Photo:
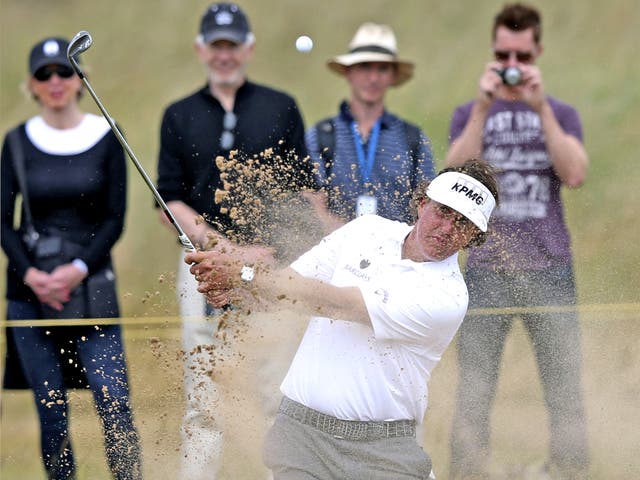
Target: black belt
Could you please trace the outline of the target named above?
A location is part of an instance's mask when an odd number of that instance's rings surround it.
[[[383,438],[415,436],[415,420],[381,421],[358,421],[344,420],[316,411],[288,398],[284,397],[281,403],[279,411],[284,414],[304,424],[315,428],[334,437],[349,440],[370,440]]]

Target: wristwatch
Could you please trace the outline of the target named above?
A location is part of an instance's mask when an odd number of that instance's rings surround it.
[[[241,279],[245,282],[250,282],[254,279],[255,273],[255,271],[253,267],[249,265],[244,265],[241,270],[241,275],[240,273]]]

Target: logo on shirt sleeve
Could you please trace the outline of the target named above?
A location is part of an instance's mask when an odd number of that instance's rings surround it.
[[[374,294],[380,297],[381,297],[382,303],[386,304],[388,302],[389,296],[388,291],[384,289],[380,288],[379,288],[374,291]]]

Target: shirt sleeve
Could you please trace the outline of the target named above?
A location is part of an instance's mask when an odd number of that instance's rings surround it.
[[[472,104],[468,104],[459,107],[454,111],[450,125],[449,137],[449,141],[450,145],[454,141],[459,137],[466,126],[469,118]]]
[[[468,306],[468,293],[462,277],[444,276],[437,282],[426,282],[418,272],[407,273],[406,271],[393,277],[379,278],[372,284],[361,288],[362,293],[376,338],[412,343],[429,343],[450,342],[462,322]]]
[[[574,108],[566,104],[563,104],[558,102],[553,109],[557,120],[564,132],[575,137],[582,142],[583,140],[583,132],[582,127],[578,113]]]
[[[180,159],[180,152],[179,129],[178,130],[179,120],[176,116],[178,114],[170,107],[164,113],[161,125],[160,134],[160,150],[158,162],[158,173],[157,188],[165,202],[176,200],[186,200],[183,196],[183,187],[186,183],[184,176],[184,171],[182,163]]]
[[[426,136],[422,130],[420,132],[420,142],[419,161],[415,173],[417,182],[428,179],[433,179],[435,176],[435,170],[433,156],[430,139]]]
[[[318,244],[302,255],[290,265],[292,268],[304,277],[319,280],[327,283],[331,282],[339,258],[341,247],[348,236],[350,225],[348,224],[341,227],[325,237]]]
[[[315,185],[319,188],[327,185],[327,181],[326,166],[323,160],[320,152],[318,132],[318,126],[316,125],[308,129],[305,135],[305,142],[311,165],[314,178]]]
[[[308,155],[307,147],[305,141],[305,131],[304,122],[300,113],[297,103],[291,98],[287,105],[288,119],[286,127],[284,149],[284,155],[294,163],[291,188],[295,190],[307,189],[317,190],[318,188],[313,172],[313,164]]]
[[[15,216],[16,198],[19,191],[18,183],[13,166],[13,161],[8,143],[7,137],[5,137],[1,154],[1,187],[0,191],[1,229],[0,233],[2,248],[10,262],[11,268],[14,268],[19,278],[23,279],[26,272],[30,265],[30,261],[27,254],[20,232],[14,228]]]

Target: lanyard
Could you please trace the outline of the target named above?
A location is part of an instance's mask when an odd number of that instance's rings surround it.
[[[374,166],[376,150],[378,141],[381,124],[380,118],[374,125],[369,139],[366,159],[362,140],[355,121],[352,122],[351,127],[355,145],[359,168],[363,185],[369,182],[372,171]]]

